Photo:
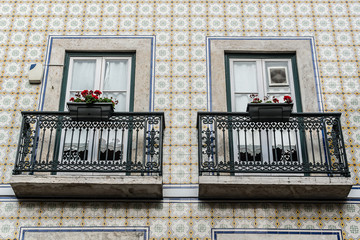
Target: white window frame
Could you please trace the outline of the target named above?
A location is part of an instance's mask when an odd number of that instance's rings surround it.
[[[70,57],[68,73],[67,82],[65,102],[66,104],[72,96],[70,93],[71,84],[73,80],[72,78],[72,74],[75,60],[95,60],[96,64],[94,88],[86,90],[98,90],[102,91],[104,96],[104,92],[126,92],[126,100],[125,111],[128,112],[130,108],[131,82],[132,57],[85,57]],[[105,75],[105,65],[107,60],[127,60],[128,66],[127,73],[127,89],[118,91],[114,90],[115,91],[107,90],[103,91],[103,86]],[[98,141],[92,141],[91,138],[98,139],[99,137],[99,133],[100,132],[96,131],[93,137],[89,138],[87,146],[88,154],[87,152],[87,157],[97,161],[102,159],[97,159],[98,149]],[[126,162],[128,143],[128,133],[126,130],[123,137],[122,135],[123,142],[122,145],[123,152],[123,156]],[[63,149],[64,140],[62,136],[61,142],[60,149]],[[80,89],[78,90],[71,90],[74,92],[80,92],[86,89]],[[90,149],[97,149],[94,151],[90,151]]]
[[[250,101],[249,94],[258,94],[260,99],[262,99],[266,96],[269,96],[270,100],[274,94],[279,95],[289,94],[292,98],[295,103],[296,101],[296,97],[294,91],[294,81],[292,67],[291,63],[291,59],[283,58],[266,58],[262,59],[258,58],[230,58],[229,61],[230,80],[231,98],[231,109],[234,113],[236,111],[235,98],[235,94],[243,94],[248,96],[248,100]],[[257,74],[257,80],[258,92],[235,92],[235,86],[234,67],[234,62],[256,62]],[[274,93],[269,93],[266,88],[267,84],[266,73],[267,75],[267,70],[265,66],[265,62],[280,62],[278,61],[287,62],[289,82],[290,92],[281,91]],[[293,110],[296,111],[296,104],[294,104]],[[281,101],[283,99],[278,99]]]
[[[294,80],[292,68],[292,64],[291,59],[287,58],[230,58],[229,61],[230,81],[231,99],[231,108],[232,112],[236,112],[236,106],[235,95],[240,94],[247,95],[249,103],[251,101],[250,94],[257,94],[262,101],[265,96],[268,96],[271,101],[273,95],[290,95],[294,101],[293,111],[296,111],[296,100],[294,86]],[[234,64],[236,62],[256,62],[257,88],[258,92],[240,92],[242,91],[236,92],[235,87]],[[280,91],[272,93],[268,92],[267,89],[268,84],[266,75],[267,73],[266,62],[287,62],[288,77],[290,92],[284,91]],[[268,155],[267,147],[268,148],[267,142],[265,137],[262,136],[260,146],[262,146],[261,150],[263,159],[268,159],[269,162],[274,162],[272,154]],[[238,146],[237,142],[237,138],[233,137],[233,151],[234,158],[237,157],[238,151],[235,146]],[[296,147],[299,152],[298,156],[301,158],[297,160],[302,162],[301,155],[301,144]],[[271,146],[273,146],[273,138],[274,137],[270,136]],[[299,143],[300,143],[300,138],[298,134],[296,137]],[[278,98],[281,103],[283,99]],[[254,145],[255,149],[256,152],[256,144]],[[246,145],[251,146],[249,143]],[[271,131],[269,135],[272,135]],[[248,148],[252,151],[253,149]],[[257,152],[252,153],[254,154]],[[294,143],[291,144],[294,145]]]
[[[104,96],[104,92],[124,92],[126,91],[115,91],[103,90],[103,85],[105,74],[105,66],[106,60],[127,60],[128,62],[128,66],[127,83],[126,96],[125,111],[128,112],[130,108],[130,97],[131,81],[132,57],[70,57],[69,65],[69,69],[68,73],[66,94],[65,101],[66,103],[71,97],[70,90],[72,81],[73,81],[72,77],[72,73],[74,64],[74,60],[96,60],[96,65],[95,78],[94,89],[87,89],[90,90],[98,90],[102,91]],[[76,92],[77,91],[81,92],[82,91],[86,89],[81,89],[79,90],[71,90]]]

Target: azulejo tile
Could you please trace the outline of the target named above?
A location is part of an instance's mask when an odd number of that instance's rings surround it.
[[[172,126],[177,127],[187,127],[189,124],[190,116],[190,112],[186,110],[179,110],[177,111],[173,111],[171,119],[172,123]]]
[[[189,75],[189,63],[187,62],[174,62],[173,64],[173,68],[172,68],[174,75],[183,76],[185,75]],[[193,65],[197,64],[199,63],[195,63]]]
[[[9,29],[11,22],[9,18],[1,18],[0,21],[0,30],[5,30]]]
[[[186,92],[190,92],[189,86],[189,82],[187,78],[174,78],[173,81],[172,85],[174,92],[181,92],[185,93]]]
[[[189,49],[188,47],[180,46],[179,47],[175,47],[171,50],[173,50],[174,58],[174,59],[179,60],[187,60],[189,57]]]
[[[328,32],[322,32],[318,33],[318,36],[316,40],[318,41],[318,44],[331,45],[335,44],[334,43],[334,38],[332,34]],[[317,23],[314,24],[317,26]]]
[[[169,75],[170,67],[170,63],[166,62],[158,62],[160,63],[156,63],[155,69],[156,71],[156,75],[162,76]]]
[[[345,3],[333,3],[335,4],[331,4],[331,10],[334,15],[346,15],[347,13],[347,7]]]
[[[242,22],[241,22],[242,20],[236,17],[230,17],[226,18],[226,26],[228,30],[238,31],[242,29]],[[239,33],[234,33],[235,35]]]
[[[277,23],[276,19],[270,18],[264,18],[263,21],[263,29],[269,30],[273,30],[277,28],[278,27],[278,23]]]
[[[356,63],[350,62],[342,62],[341,64],[340,62],[340,67],[342,75],[351,76],[355,76],[357,74],[358,68]]]
[[[349,5],[349,10],[351,14],[353,14],[358,15],[360,12],[360,3],[357,3],[355,2]]]
[[[341,88],[340,79],[338,78],[329,78],[325,80],[327,81],[323,81],[322,86],[323,87],[322,89],[324,93],[332,93],[341,92]]]
[[[319,3],[315,5],[314,6],[314,10],[315,14],[320,15],[328,15],[330,14],[329,9],[329,5],[325,3]]]
[[[296,5],[296,8],[297,14],[302,15],[311,15],[311,11],[312,11],[311,7],[312,6],[306,3],[300,3]]]
[[[345,104],[347,104],[347,108],[350,109],[352,109],[356,111],[356,109],[359,109],[360,105],[360,100],[358,96],[358,94],[347,94],[349,95],[345,95]],[[354,116],[353,113],[352,116]]]
[[[325,104],[325,108],[328,110],[334,110],[343,109],[344,99],[343,101],[342,96],[333,94],[331,95],[326,95],[326,98],[324,102]]]
[[[155,97],[154,102],[155,100],[155,108],[160,109],[165,109],[170,107],[170,98],[169,100],[170,96],[167,94],[157,94]]]
[[[321,18],[316,18],[315,23],[316,29],[321,30],[329,30],[333,27],[332,26],[330,19],[325,17],[319,17]]]
[[[208,230],[207,230],[209,226],[209,222],[208,221],[203,219],[200,219],[195,222],[194,222],[192,227],[193,229],[194,234],[193,236],[196,240],[196,238],[200,238],[202,239],[208,236]]]
[[[169,231],[169,227],[168,223],[166,219],[156,219],[154,220],[150,220],[150,230],[153,236],[154,237],[160,239],[163,237],[165,237],[166,233],[170,232]]]
[[[179,184],[189,184],[190,182],[190,166],[188,165],[179,165],[175,166],[172,166],[171,176],[172,180],[172,183]]]
[[[228,3],[225,8],[225,12],[226,16],[233,16],[240,15],[242,9],[240,4],[232,3]]]
[[[138,19],[138,29],[143,30],[149,30],[153,28],[153,19],[143,18],[145,19]]]
[[[247,18],[244,23],[245,29],[251,30],[255,30],[259,28],[260,24],[260,20],[259,18],[251,17],[252,18]]]
[[[336,60],[337,58],[336,52],[336,48],[334,47],[327,46],[323,47],[319,47],[319,57],[320,57],[324,60]]]
[[[81,18],[71,18],[73,19],[69,19],[67,22],[66,28],[69,30],[81,30],[82,22]]]
[[[8,40],[8,34],[4,32],[0,32],[0,44],[6,44]],[[5,49],[3,49],[3,52],[5,52]]]
[[[116,28],[116,27],[118,23],[118,19],[115,17],[105,17],[104,19],[103,17],[102,24],[102,29],[107,30],[117,29]]]
[[[187,109],[189,105],[190,101],[189,100],[189,94],[186,94],[180,93],[172,96],[172,106],[177,109]]]
[[[205,75],[206,73],[206,63],[204,62],[194,62],[196,63],[192,63],[191,68],[192,75],[196,75],[198,76]]]
[[[208,22],[209,24],[209,28],[212,30],[222,30],[224,27],[224,22],[222,18],[211,18]]]
[[[350,60],[354,59],[355,55],[353,49],[354,48],[348,47],[338,47],[338,52],[340,61],[341,60]]]
[[[56,4],[52,4],[51,7],[51,14],[58,15],[64,15],[66,10],[66,4],[64,3],[54,3]]]
[[[196,3],[194,4],[192,4],[191,9],[191,13],[194,15],[204,15],[206,12],[206,6],[204,4]]]
[[[354,110],[354,111],[349,118],[351,125],[352,126],[356,126],[354,127],[360,128],[360,113],[357,111],[355,110],[359,108],[359,105],[355,106],[357,107],[350,107],[355,109]],[[351,131],[357,134],[354,136],[359,136],[358,134],[360,133],[360,129],[356,130],[358,131],[355,130]],[[356,142],[360,139],[355,138]]]
[[[321,64],[320,69],[320,73],[324,76],[338,76],[339,74],[337,63],[329,62],[325,62]]]
[[[278,9],[280,14],[288,16],[293,15],[294,15],[294,8],[293,4],[287,3],[282,3],[284,4],[280,4]]]
[[[266,16],[271,16],[276,15],[276,10],[277,10],[274,4],[268,3],[264,4],[262,4],[261,11],[262,14]]]
[[[93,4],[88,4],[86,7],[86,14],[91,15],[99,15],[101,14],[101,10],[102,10],[100,5],[99,5],[95,3],[91,3]]]
[[[180,239],[182,239],[189,236],[189,232],[190,228],[189,223],[186,219],[182,219],[181,218],[177,219],[172,219],[170,229],[169,229],[171,232],[171,236]]]
[[[191,28],[194,29],[200,30],[204,28],[205,26],[206,28],[206,19],[204,18],[199,17],[195,17],[191,19]]]
[[[13,96],[9,95],[0,95],[0,104],[1,108],[5,110],[12,109],[13,109],[15,101],[15,98]]]
[[[250,4],[245,4],[243,10],[244,8],[244,14],[247,15],[258,15],[259,13],[259,9],[258,5],[253,3],[248,3]]]
[[[3,220],[0,221],[2,221],[0,231],[0,238],[3,239],[12,239],[16,237],[14,234],[17,228],[16,226],[15,228],[16,220],[17,219],[7,219]]]
[[[165,30],[171,27],[171,18],[165,17],[160,17],[155,20],[155,25],[157,30]]]
[[[345,30],[349,29],[350,25],[350,24],[347,18],[340,17],[333,19],[334,29],[341,30]]]
[[[21,3],[23,4],[18,4],[16,7],[16,13],[20,15],[29,15],[31,10],[31,9],[30,5],[29,5],[25,3]]]
[[[163,77],[159,77],[155,79],[155,91],[158,92],[168,92],[170,87],[170,83],[169,78]]]
[[[171,11],[171,9],[169,5],[164,3],[160,3],[156,5],[156,14],[159,15],[170,15]]]
[[[0,10],[0,14],[3,15],[11,14],[11,13],[13,10],[13,2],[12,4],[8,3],[3,3],[2,5],[1,3]]]
[[[191,37],[191,41],[195,44],[205,44],[206,33],[204,32],[198,31],[200,32],[196,32],[192,33]]]
[[[173,10],[176,14],[177,15],[188,15],[188,13],[189,9],[188,4],[179,2],[178,4],[177,2],[174,6],[174,10]]]

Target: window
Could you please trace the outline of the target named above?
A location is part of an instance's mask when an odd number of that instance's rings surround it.
[[[118,104],[115,107],[115,111],[125,112],[133,110],[133,93],[134,85],[133,80],[134,76],[132,76],[134,65],[134,54],[102,54],[80,53],[67,53],[65,61],[65,71],[62,90],[62,98],[60,108],[66,106],[66,102],[78,92],[85,90],[98,90],[102,91],[102,96],[112,98],[118,100]],[[94,128],[88,129],[83,127],[82,129],[73,129],[67,132],[63,130],[60,149],[63,149],[61,160],[86,160],[90,159],[105,160],[117,160],[125,158],[125,153],[128,147],[128,142],[129,134],[128,130],[121,131],[109,129],[105,131]]]
[[[99,90],[103,92],[103,97],[112,97],[120,102],[115,106],[115,111],[133,111],[133,95],[134,85],[133,76],[135,64],[134,65],[135,54],[101,54],[79,53],[67,53],[65,61],[65,72],[63,80],[62,93],[60,104],[60,110],[65,109],[65,103],[78,92],[86,89],[89,90]]]
[[[300,92],[295,90],[298,86],[298,82],[295,55],[281,54],[228,54],[226,55],[227,71],[227,101],[228,111],[237,112],[245,112],[246,110],[247,103],[251,102],[250,94],[258,94],[261,100],[267,95],[271,100],[273,96],[277,97],[281,102],[284,95],[290,95],[297,104],[294,110],[301,110]]]
[[[298,79],[295,59],[295,55],[283,54],[226,54],[227,72],[227,89],[228,111],[235,112],[246,112],[247,103],[251,102],[250,94],[258,94],[261,100],[266,96],[271,100],[273,96],[277,98],[281,101],[285,95],[290,95],[295,102],[301,97],[296,94],[295,88]],[[300,148],[300,138],[299,134],[274,129],[268,132],[257,129],[250,130],[239,130],[231,133],[234,159],[242,161],[263,161],[267,162],[286,161],[298,161],[301,159]],[[297,111],[295,105],[293,111]],[[301,109],[300,103],[298,108]]]

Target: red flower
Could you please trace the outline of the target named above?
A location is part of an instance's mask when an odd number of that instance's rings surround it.
[[[83,90],[81,93],[81,94],[84,98],[87,94],[88,96],[89,91],[87,90]]]
[[[279,100],[275,97],[274,96],[272,101],[275,103],[279,103]]]
[[[71,97],[69,101],[73,102],[75,100],[73,96],[72,99]]]
[[[94,94],[98,96],[102,94],[102,92],[98,90],[96,90],[95,89]]]
[[[98,96],[93,94],[92,93],[92,97],[97,100],[98,100]]]
[[[288,96],[284,96],[284,102],[287,103],[292,103],[292,101],[291,97],[287,95]]]

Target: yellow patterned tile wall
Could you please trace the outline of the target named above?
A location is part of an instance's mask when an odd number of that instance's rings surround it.
[[[164,111],[166,115],[166,143],[164,147],[164,184],[198,184],[196,112],[207,110],[206,36],[252,36],[263,37],[314,36],[321,84],[322,98],[325,110],[342,112],[342,124],[350,169],[354,183],[359,184],[359,163],[360,121],[359,98],[360,5],[359,1],[342,1],[338,0],[322,1],[285,0],[281,1],[238,1],[234,0],[214,1],[167,1],[163,0],[135,1],[0,1],[0,171],[2,185],[8,184],[14,162],[20,126],[20,111],[37,110],[41,86],[28,84],[27,77],[29,66],[33,63],[44,63],[48,35],[156,35],[155,95],[154,104],[156,111]],[[160,202],[156,203],[98,202],[20,202],[4,199],[0,204],[0,239],[16,239],[22,226],[43,226],[61,227],[66,226],[150,226],[150,239],[210,239],[212,228],[268,228],[291,229],[342,229],[344,239],[360,239],[359,226],[359,203],[252,203]]]

